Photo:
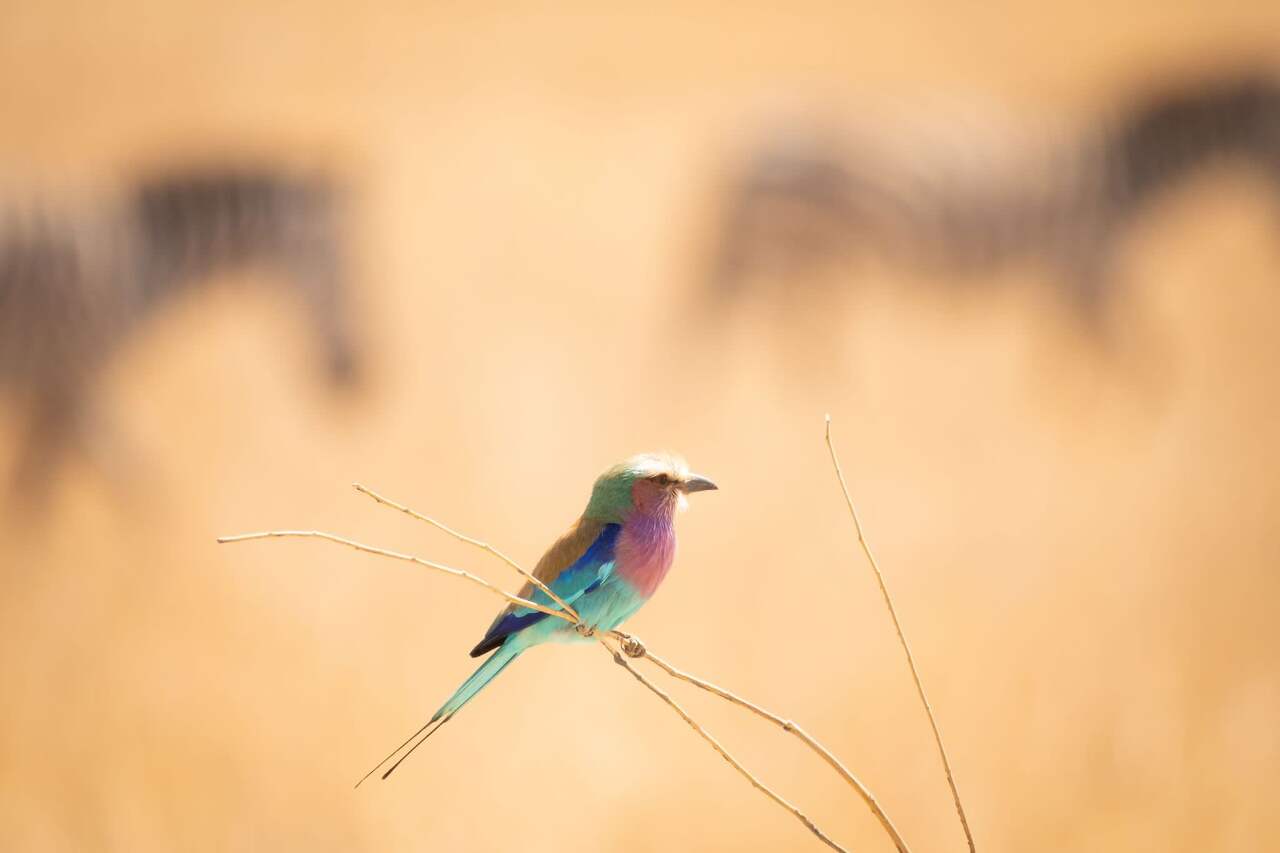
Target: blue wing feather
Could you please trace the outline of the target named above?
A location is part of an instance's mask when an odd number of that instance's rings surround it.
[[[613,570],[615,557],[615,544],[621,525],[608,523],[579,558],[562,572],[549,586],[559,597],[572,606],[575,600],[599,586]],[[508,637],[549,617],[547,613],[524,607],[515,607],[510,611],[496,620],[484,637],[471,652],[471,656],[478,657],[502,645]],[[541,589],[534,588],[530,595],[533,602],[555,607],[555,602]]]

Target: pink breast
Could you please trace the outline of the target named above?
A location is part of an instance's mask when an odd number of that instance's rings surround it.
[[[674,560],[676,544],[674,528],[670,519],[637,517],[628,520],[623,526],[615,546],[616,562],[615,572],[633,586],[639,594],[647,598],[652,595],[665,577]]]

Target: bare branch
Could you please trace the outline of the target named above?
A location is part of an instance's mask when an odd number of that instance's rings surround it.
[[[340,544],[368,553],[417,564],[471,581],[514,603],[576,624],[577,620],[563,611],[551,608],[509,593],[481,578],[468,572],[414,556],[367,545],[332,534],[320,531],[290,530],[276,530],[243,534],[218,538],[217,543],[222,544],[268,538],[317,538]]]
[[[646,647],[633,637],[619,631],[609,633],[622,642],[622,652],[633,658],[648,657],[658,666],[672,676],[686,681],[753,712],[793,734],[818,754],[849,783],[866,803],[901,853],[911,853],[905,842],[872,793],[827,749],[799,726],[725,690],[680,670],[648,651]],[[460,532],[437,520],[424,515],[406,506],[396,503],[358,483],[353,485],[355,489],[379,502],[430,524],[462,541],[498,557],[522,575],[534,579],[527,571],[512,559],[488,544]]]
[[[917,692],[927,714],[946,777],[966,839],[970,853],[974,853],[975,847],[973,838],[954,778],[949,759],[945,750],[939,728],[923,687],[918,671],[879,566],[865,538],[860,521],[841,468],[831,435],[831,418],[829,413],[826,417],[825,438],[834,469],[854,524],[860,546],[873,571],[892,620],[898,638],[905,654]]]
[[[861,796],[892,840],[900,853],[910,853],[906,844],[869,789],[825,747],[794,722],[783,718],[723,688],[683,671],[648,650],[637,638],[614,631],[612,635],[623,641],[623,652],[630,658],[646,658],[669,675],[698,687],[741,707],[793,734],[824,760]]]
[[[716,751],[727,762],[746,778],[756,788],[781,807],[789,812],[820,840],[832,849],[839,851],[847,851],[828,836],[805,814],[766,785],[747,769],[720,744],[718,740],[689,715],[671,696],[659,688],[633,668],[621,652],[609,646],[601,636],[599,640],[604,648],[611,653],[614,661],[621,666],[668,705]]]
[[[825,748],[794,723],[777,716],[742,698],[682,671],[648,652],[639,641],[621,632],[608,633],[623,642],[622,650],[631,657],[648,657],[666,672],[749,710],[794,734],[826,760],[863,797],[901,853],[909,853],[907,846],[872,794]],[[368,553],[413,563],[469,580],[518,605],[536,610],[574,624],[584,636],[591,636],[590,630],[584,630],[574,610],[535,580],[534,582],[567,609],[556,610],[507,592],[485,580],[468,572],[414,556],[367,545],[323,531],[279,530],[222,537],[216,541],[223,543],[268,538],[318,538],[344,545]],[[629,665],[618,650],[609,647],[602,636],[596,636],[616,661],[669,705],[732,766],[745,776],[755,787],[802,822],[814,835],[835,850],[844,850],[821,831],[804,813],[766,786],[735,759],[673,699]],[[385,498],[357,483],[355,489],[377,501],[430,524],[462,541],[496,556],[525,576],[533,580],[515,561],[486,543],[464,535],[435,520]]]
[[[546,594],[572,616],[575,622],[580,621],[579,614],[547,585],[527,571],[511,558],[491,545],[464,534],[433,518],[424,515],[406,506],[393,501],[366,487],[359,483],[352,483],[353,487],[359,492],[368,496],[378,503],[390,507],[426,523],[467,544],[480,548],[501,560]]]

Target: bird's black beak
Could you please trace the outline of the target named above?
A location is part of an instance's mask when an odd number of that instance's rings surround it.
[[[683,487],[684,491],[688,493],[711,490],[717,490],[718,486],[714,482],[707,478],[700,475],[692,474],[684,479]]]

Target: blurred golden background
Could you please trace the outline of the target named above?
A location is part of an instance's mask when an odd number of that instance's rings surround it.
[[[346,189],[350,314],[362,334],[361,382],[344,390],[316,381],[317,352],[296,299],[230,273],[156,311],[107,362],[95,395],[132,460],[122,473],[75,454],[48,471],[45,504],[11,498],[0,522],[0,848],[7,850],[820,850],[786,813],[769,805],[658,702],[590,646],[550,647],[527,656],[385,784],[350,785],[433,710],[473,667],[466,655],[500,603],[464,583],[320,543],[280,541],[217,547],[214,536],[273,527],[320,528],[459,565],[516,588],[507,569],[352,492],[354,479],[484,538],[529,564],[583,508],[592,479],[611,462],[643,449],[674,448],[721,484],[680,518],[681,556],[663,591],[628,627],[673,661],[805,724],[869,784],[916,851],[963,848],[929,732],[874,583],[860,555],[822,444],[822,414],[830,411],[852,488],[922,670],[981,850],[1265,850],[1280,846],[1273,785],[1280,772],[1280,634],[1273,617],[1280,586],[1280,336],[1280,204],[1257,170],[1221,168],[1183,182],[1120,233],[1107,333],[1093,335],[1060,304],[1049,269],[1014,264],[963,277],[866,261],[771,280],[727,302],[708,299],[704,274],[721,183],[762,121],[815,103],[848,121],[865,101],[976,97],[1023,116],[1081,127],[1150,81],[1267,57],[1280,49],[1280,13],[1274,3],[989,5],[661,4],[628,10],[591,5],[73,4],[8,4],[0,28],[0,190],[90,208],[148,165],[244,158],[335,174]],[[890,849],[867,809],[814,757],[764,723],[677,684],[672,690],[751,767],[853,850]],[[7,404],[0,437],[4,465],[18,467],[22,418]]]

